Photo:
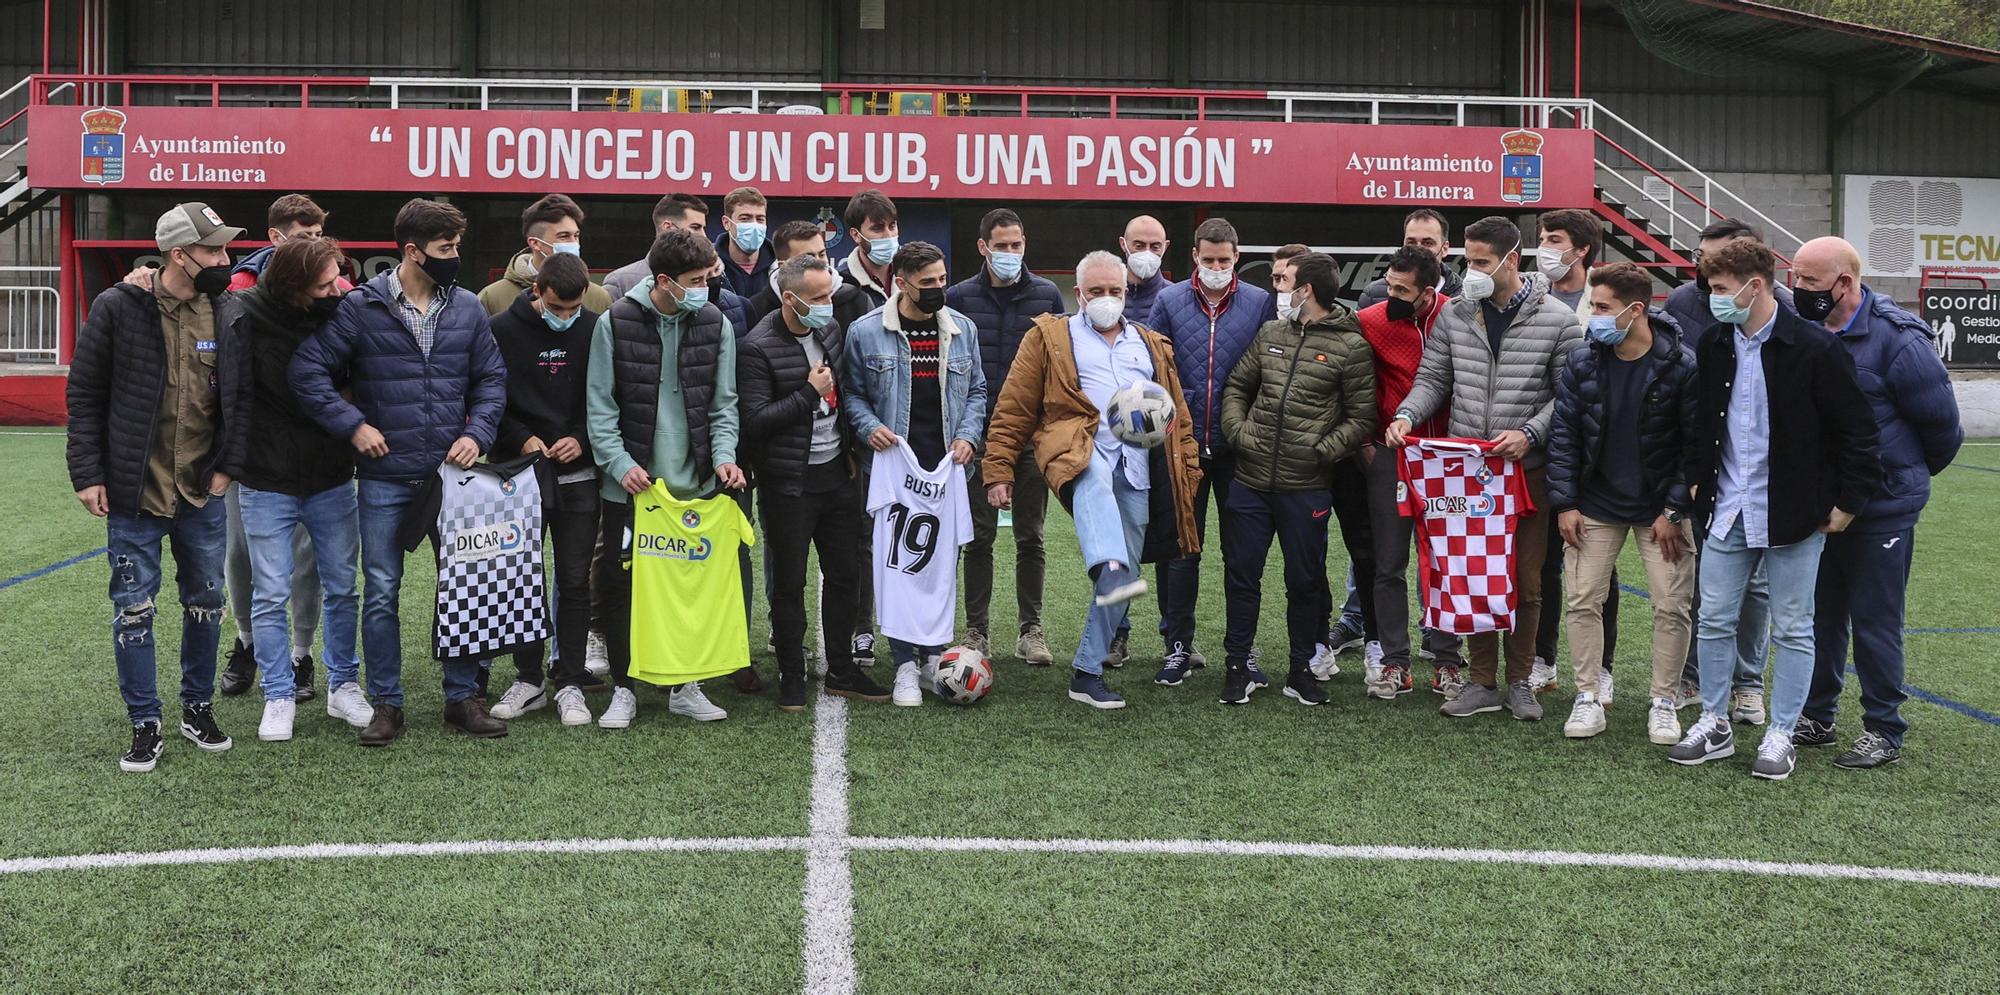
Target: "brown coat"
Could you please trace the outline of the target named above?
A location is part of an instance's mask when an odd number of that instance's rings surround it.
[[[1071,343],[1068,315],[1044,315],[1026,332],[994,408],[981,467],[984,485],[1013,484],[1016,456],[1032,441],[1034,460],[1051,490],[1059,494],[1089,465],[1100,414],[1081,389]],[[1203,475],[1188,418],[1176,417],[1164,450],[1176,521],[1176,532],[1183,555],[1198,553],[1202,547],[1193,512],[1194,493]],[[1134,322],[1148,347],[1158,381],[1175,399],[1184,397],[1169,339]]]

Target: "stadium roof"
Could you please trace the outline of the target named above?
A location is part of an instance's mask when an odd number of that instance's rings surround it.
[[[1770,0],[1766,2],[1736,2],[1732,0],[1609,0],[1648,49],[1667,61],[1695,72],[1729,76],[1746,57],[1890,85],[1908,85],[2000,100],[2000,33],[2000,15],[1991,3],[1962,0],[1904,0],[1900,3],[1862,2],[1855,0]]]

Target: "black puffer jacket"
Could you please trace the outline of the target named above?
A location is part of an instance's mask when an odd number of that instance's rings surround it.
[[[812,365],[801,342],[785,324],[782,312],[772,311],[741,341],[737,361],[737,387],[741,430],[740,446],[760,486],[788,496],[798,496],[809,459],[814,415],[821,396],[807,383]],[[836,321],[813,333],[833,370],[835,385],[842,383],[845,370],[845,331]],[[840,439],[850,439],[852,434],[843,406],[835,405]]]
[[[104,291],[93,301],[88,318],[77,337],[66,388],[68,416],[67,463],[74,490],[104,485],[110,510],[122,514],[137,514],[168,370],[159,307],[153,291],[122,282]],[[236,369],[219,341],[214,353],[220,402],[211,455],[197,470],[198,481],[216,471],[236,478],[243,466],[245,435],[239,428],[243,399]],[[219,311],[220,299],[211,297],[211,305]]]
[[[1037,318],[1045,314],[1065,314],[1060,290],[1050,280],[1024,271],[1015,283],[1005,288],[994,287],[983,265],[980,272],[947,288],[946,304],[971,319],[979,332],[980,351],[990,397],[998,397],[1022,340]]]
[[[217,323],[223,357],[232,364],[245,388],[243,429],[248,436],[240,482],[249,488],[305,497],[351,481],[355,475],[355,451],[348,440],[329,435],[305,412],[287,376],[292,355],[322,325],[308,311],[272,300],[262,284],[224,299]],[[343,390],[348,383],[345,371],[335,372],[334,388]]]
[[[1648,321],[1655,339],[1650,352],[1653,362],[1645,388],[1639,427],[1640,462],[1644,490],[1664,508],[1687,511],[1693,506],[1684,469],[1695,454],[1695,431],[1699,422],[1698,389],[1693,351],[1683,342],[1679,326],[1666,311],[1649,307]],[[1589,341],[1569,354],[1558,381],[1547,468],[1549,502],[1556,513],[1577,508],[1584,481],[1603,455],[1606,412],[1601,373],[1612,347]]]

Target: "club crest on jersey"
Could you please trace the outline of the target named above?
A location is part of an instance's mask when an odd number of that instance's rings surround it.
[[[1473,517],[1485,517],[1494,513],[1495,503],[1491,497],[1484,495],[1452,495],[1427,498],[1425,502],[1426,515],[1433,518],[1446,517],[1458,518]]]
[[[500,481],[499,487],[502,494],[511,496],[516,492],[517,486],[513,478],[507,478]]]
[[[467,563],[490,559],[520,550],[527,534],[519,522],[509,521],[475,529],[462,530],[453,537],[450,553],[451,559],[456,563]]]
[[[1485,485],[1490,484],[1494,478],[1494,474],[1489,465],[1482,463],[1474,473],[1474,477],[1480,484]]]
[[[709,539],[703,538],[693,541],[677,536],[642,533],[636,537],[636,552],[643,556],[697,562],[708,560],[713,550],[713,544]]]
[[[701,525],[702,519],[698,511],[689,508],[681,517],[681,523],[686,528],[692,529],[697,528]]]

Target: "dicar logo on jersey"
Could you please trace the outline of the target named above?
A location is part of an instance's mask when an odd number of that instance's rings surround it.
[[[505,522],[485,527],[462,530],[451,538],[450,558],[456,563],[471,563],[504,555],[519,550],[525,540],[526,534],[519,522]]]
[[[1491,497],[1484,495],[1450,495],[1427,498],[1425,502],[1426,514],[1433,517],[1484,517],[1492,514],[1495,508],[1495,502]]]
[[[690,562],[700,562],[709,559],[713,551],[713,544],[705,537],[692,542],[682,537],[642,533],[637,536],[637,552],[641,555],[655,558],[683,560]]]

